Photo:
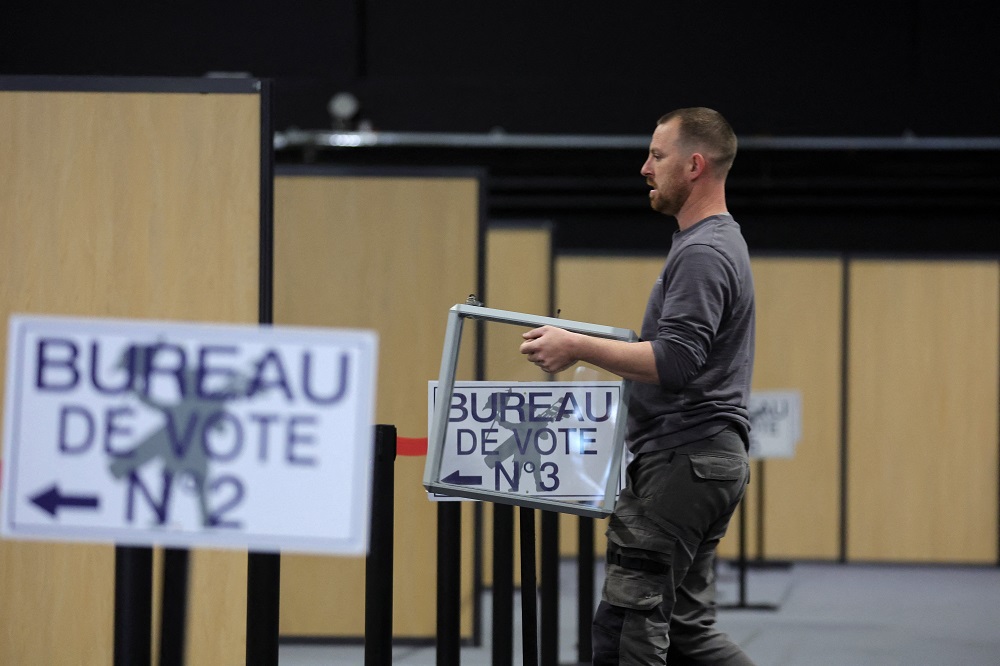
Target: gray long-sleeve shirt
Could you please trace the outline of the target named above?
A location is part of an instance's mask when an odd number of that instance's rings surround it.
[[[683,231],[676,232],[662,273],[651,291],[641,330],[641,339],[652,342],[660,384],[634,383],[629,403],[628,446],[635,453],[670,448],[710,436],[727,425],[735,425],[747,442],[750,423],[747,410],[754,355],[755,317],[754,290],[747,247],[739,227],[730,215],[716,215],[705,219]]]

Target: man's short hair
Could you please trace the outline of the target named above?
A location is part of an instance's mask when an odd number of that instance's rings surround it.
[[[679,138],[681,142],[704,151],[706,157],[710,162],[714,171],[720,176],[725,176],[732,165],[737,151],[737,139],[730,125],[720,113],[712,109],[703,107],[691,107],[671,111],[660,118],[656,125],[663,124],[675,118],[678,119]]]

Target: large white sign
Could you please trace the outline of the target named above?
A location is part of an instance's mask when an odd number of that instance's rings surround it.
[[[11,538],[114,542],[120,544],[248,548],[252,550],[364,554],[368,539],[377,339],[373,332],[14,316],[9,325],[3,442],[2,533]]]
[[[621,395],[621,382],[468,382],[456,381],[452,395],[441,463],[441,481],[474,490],[545,499],[572,500],[597,500],[604,498],[609,472],[619,473],[616,466],[612,470],[618,412]],[[429,419],[433,418],[439,382],[429,382]]]

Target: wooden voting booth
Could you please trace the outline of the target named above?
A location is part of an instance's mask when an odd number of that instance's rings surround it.
[[[394,424],[401,438],[427,438],[427,382],[438,375],[448,309],[479,289],[482,206],[480,172],[465,170],[340,170],[328,167],[279,167],[275,185],[275,323],[372,328],[380,337],[377,422]],[[398,456],[395,463],[393,636],[405,640],[433,641],[436,633],[437,509],[421,486],[425,457]],[[283,640],[300,641],[359,638],[364,635],[365,560],[282,555],[280,632]],[[462,543],[452,544],[462,554],[461,635],[470,638],[473,631],[471,504],[463,504]],[[468,345],[458,363],[469,373],[475,364],[475,344]]]
[[[753,390],[798,389],[802,394],[803,433],[794,457],[755,462],[747,495],[749,553],[766,558],[899,562],[995,564],[998,560],[998,376],[1000,264],[997,259],[901,259],[890,257],[752,256],[757,302],[757,341]],[[651,281],[662,267],[663,257],[566,254],[555,257],[555,303],[568,316],[598,318],[613,325],[638,328]],[[737,555],[738,515],[718,551],[724,558]],[[563,553],[573,553],[572,526],[564,522]],[[596,524],[598,553],[604,548],[603,522]]]
[[[266,274],[270,203],[270,134],[267,84],[258,80],[35,78],[0,78],[0,261],[0,343],[6,348],[7,319],[11,312],[212,322],[257,323],[261,314],[261,277]],[[4,541],[0,541],[0,664],[112,664],[115,550],[113,546]],[[231,551],[197,551],[192,554],[188,605],[187,664],[231,664],[244,662],[247,618],[247,553]]]
[[[757,342],[753,390],[799,389],[803,399],[803,433],[793,458],[753,462],[753,480],[747,494],[748,547],[751,557],[816,560],[995,564],[998,560],[998,385],[1000,262],[995,258],[925,258],[768,255],[752,254],[757,304]],[[638,330],[652,281],[661,269],[666,251],[652,255],[552,253],[550,224],[500,225],[489,228],[487,292],[494,307],[559,309],[564,317],[597,321]],[[515,289],[521,264],[538,273],[548,263],[552,279],[537,275],[532,282],[553,284],[552,298]],[[576,518],[560,517],[560,551],[564,557],[577,554]],[[739,516],[735,516],[719,554],[730,559],[738,553]],[[595,521],[595,551],[603,555],[605,521]],[[513,257],[532,257],[518,265]]]
[[[405,171],[283,168],[274,180],[273,293],[262,281],[272,247],[268,220],[271,182],[266,97],[253,81],[1,79],[0,101],[0,315],[18,312],[253,323],[273,304],[274,323],[375,328],[380,334],[378,421],[397,425],[401,438],[427,436],[426,381],[437,376],[447,309],[475,291],[492,307],[559,316],[638,330],[647,295],[667,248],[653,256],[560,254],[552,249],[548,225],[486,226],[480,172],[413,169]],[[754,255],[758,305],[758,341],[754,389],[800,389],[803,403],[803,434],[794,459],[766,461],[765,494],[748,493],[749,521],[766,530],[750,529],[750,553],[782,558],[858,561],[997,563],[998,365],[1000,265],[995,257],[961,260]],[[114,548],[0,541],[0,663],[111,662]],[[429,640],[435,633],[436,510],[421,489],[422,457],[397,458],[394,636]],[[287,640],[362,636],[363,561],[282,555],[280,632]],[[242,663],[246,657],[247,555],[206,551],[193,553],[188,643],[189,664]],[[462,636],[472,635],[472,504],[464,503],[462,543]],[[508,373],[507,339],[486,339],[480,359],[487,379]],[[561,517],[562,555],[576,554],[576,518]],[[481,569],[488,585],[493,551],[485,537]],[[594,521],[595,551],[602,555],[604,521]],[[735,522],[720,552],[735,555]],[[489,511],[484,511],[484,534],[490,536]]]

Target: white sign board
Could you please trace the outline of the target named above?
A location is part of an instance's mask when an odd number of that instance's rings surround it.
[[[377,337],[370,331],[357,331],[14,316],[9,323],[4,422],[4,450],[0,531],[11,538],[114,542],[119,544],[243,548],[251,550],[362,554],[368,549]]]
[[[455,381],[441,461],[441,482],[461,486],[467,490],[518,496],[542,500],[598,502],[604,498],[610,471],[618,472],[615,446],[620,451],[621,443],[616,439],[622,388],[621,381],[565,382],[485,382]],[[437,401],[438,381],[429,383],[428,418],[433,418]]]
[[[455,380],[465,319],[530,328],[549,325],[600,338],[631,341],[638,339],[632,330],[489,308],[469,303],[456,305],[449,310],[438,386],[442,399],[436,401],[431,388],[428,447],[423,483],[427,492],[597,517],[610,515],[617,497],[619,466],[624,446],[630,380],[609,383],[606,387],[592,382],[590,394],[584,383],[518,382],[483,386],[485,393],[476,399],[482,407],[484,400],[492,401],[494,422],[484,428],[481,413],[470,404],[467,416],[453,397],[460,383]],[[605,398],[606,416],[596,416]],[[567,480],[578,475],[581,482]],[[601,492],[595,489],[604,480]]]
[[[751,424],[749,453],[751,458],[790,458],[794,456],[796,446],[801,436],[801,394],[797,391],[760,391],[751,393],[748,408]]]

